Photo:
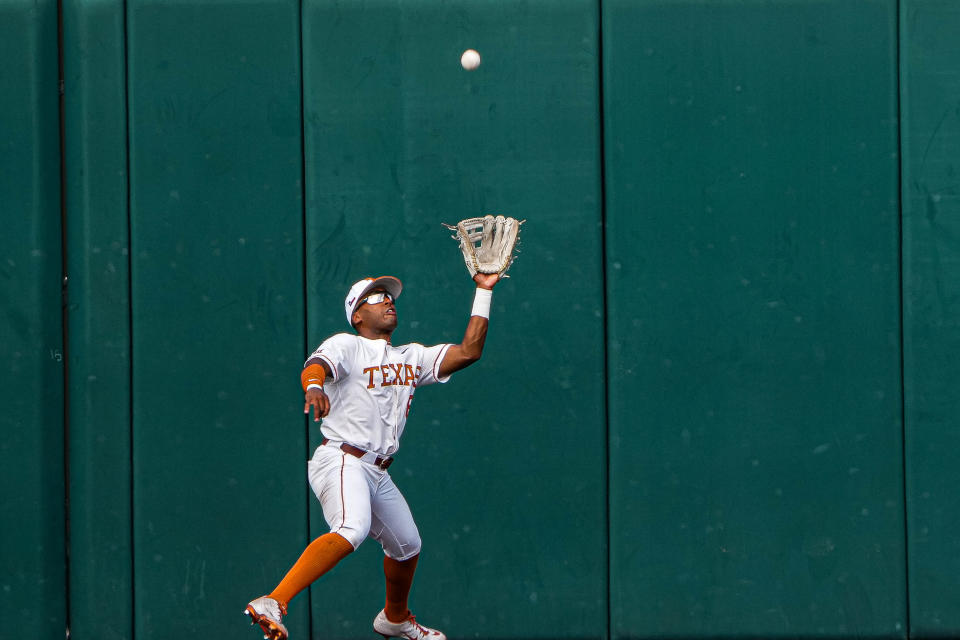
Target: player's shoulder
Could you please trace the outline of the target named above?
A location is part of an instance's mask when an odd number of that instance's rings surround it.
[[[417,342],[412,342],[396,347],[396,349],[405,355],[421,358],[424,357],[424,354],[436,352],[441,350],[450,345],[445,344],[427,345]]]
[[[411,342],[396,346],[394,348],[402,352],[420,351],[426,348],[423,344],[415,342]]]
[[[358,340],[358,335],[346,332],[342,332],[331,335],[321,343],[320,348],[328,347],[334,347],[334,346],[343,348],[348,347],[356,347]]]

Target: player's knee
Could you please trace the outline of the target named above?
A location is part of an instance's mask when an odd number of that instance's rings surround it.
[[[421,552],[422,543],[420,538],[418,535],[417,538],[404,548],[404,557],[397,559],[401,561],[406,560],[413,557],[417,555]]]
[[[383,540],[383,546],[385,554],[392,559],[398,561],[405,561],[419,554],[421,550],[422,544],[418,532],[414,531],[412,535],[404,539]]]
[[[347,540],[353,547],[356,550],[367,536],[369,532],[369,523],[365,526],[361,523],[357,523],[345,522],[343,525],[333,531]]]

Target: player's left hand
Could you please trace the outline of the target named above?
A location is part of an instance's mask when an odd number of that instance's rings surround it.
[[[496,273],[488,274],[479,272],[473,276],[473,279],[479,287],[490,290],[494,289],[493,288],[500,279],[500,275]]]

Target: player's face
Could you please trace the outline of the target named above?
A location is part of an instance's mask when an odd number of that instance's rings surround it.
[[[397,314],[392,296],[384,290],[377,288],[368,293],[356,310],[364,327],[376,331],[391,331],[397,327]]]

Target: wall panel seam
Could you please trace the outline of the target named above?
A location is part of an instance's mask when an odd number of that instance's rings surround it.
[[[63,401],[62,414],[64,503],[63,508],[64,543],[64,568],[65,636],[69,640],[71,616],[70,567],[70,437],[69,342],[69,331],[68,312],[69,306],[68,275],[67,212],[67,190],[65,104],[64,36],[63,1],[57,0],[56,6],[57,20],[59,149],[60,211],[61,277],[61,311],[62,373]]]
[[[126,175],[126,204],[127,284],[127,304],[129,383],[128,387],[129,479],[129,527],[128,531],[130,578],[130,592],[128,600],[130,612],[130,625],[129,630],[131,639],[136,637],[136,597],[135,512],[135,437],[134,352],[134,322],[133,299],[134,287],[133,283],[134,273],[132,221],[133,217],[132,204],[132,160],[130,112],[132,107],[129,86],[130,64],[129,31],[129,0],[123,0],[123,40],[124,100],[126,108],[124,109],[125,127],[124,131]]]
[[[597,36],[598,124],[600,239],[600,260],[602,284],[603,310],[602,357],[606,380],[610,381],[609,368],[609,319],[607,269],[607,252],[606,185],[605,162],[606,157],[605,136],[604,79],[603,30],[603,0],[597,0],[596,6],[597,16]],[[605,638],[612,638],[611,571],[611,530],[610,523],[611,515],[610,456],[608,455],[603,466],[604,512],[605,566]],[[604,384],[604,451],[610,452],[610,385]]]
[[[903,77],[904,72],[902,48],[905,28],[903,17],[904,0],[897,0],[895,6],[896,29],[895,33],[896,107],[898,171],[897,189],[898,249],[899,336],[901,419],[901,454],[903,493],[903,545],[905,631],[903,636],[910,638],[911,630],[909,540],[909,532],[907,432],[905,345],[905,324],[904,301],[906,296],[904,277],[904,197],[903,108]]]
[[[305,356],[309,349],[309,316],[308,251],[307,232],[306,147],[304,53],[304,18],[305,0],[300,0],[298,4],[298,43],[300,114],[301,177],[300,182],[301,208],[301,242],[302,292],[303,314],[302,320],[303,332],[303,340],[301,344],[301,356]],[[312,540],[311,523],[311,505],[312,491],[308,489],[305,493],[305,526],[307,545]],[[307,624],[308,638],[314,638],[313,597],[313,590],[308,588],[306,593],[307,603]],[[304,435],[305,459],[310,459],[310,415],[304,417]]]

